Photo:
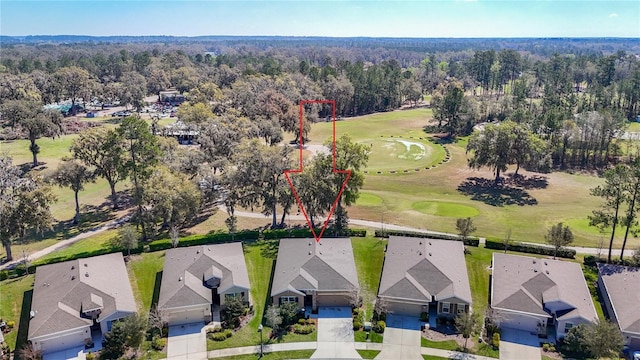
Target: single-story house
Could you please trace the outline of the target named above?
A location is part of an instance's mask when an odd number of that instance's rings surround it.
[[[290,238],[280,240],[271,293],[272,302],[279,305],[288,302],[297,302],[301,307],[310,307],[314,310],[321,306],[350,306],[356,302],[359,291],[359,286],[351,242],[349,238],[323,238],[318,242],[312,238]]]
[[[200,322],[211,322],[214,311],[224,308],[225,301],[230,298],[241,298],[247,306],[250,301],[250,285],[242,246],[240,242],[221,244],[196,246],[170,249],[166,251],[158,304],[158,309],[165,312],[169,325],[176,325]]]
[[[421,312],[428,312],[430,305],[435,306],[437,315],[450,317],[469,311],[472,301],[470,286],[464,255],[464,243],[457,241],[406,237],[390,236],[386,251],[382,275],[379,288],[378,299],[385,301],[387,312],[415,316],[419,316]]]
[[[29,324],[28,339],[34,348],[46,353],[93,344],[92,338],[100,338],[111,330],[112,323],[137,312],[136,306],[122,253],[110,254],[41,266],[36,270]]]
[[[597,320],[595,308],[580,265],[574,262],[546,259],[498,253],[493,253],[490,303],[494,313],[494,320],[498,326],[528,331],[545,338],[550,327],[555,326],[556,339],[563,338],[570,328],[579,324],[591,323]]]
[[[626,343],[632,351],[640,351],[640,268],[598,263],[598,267],[599,275],[597,284],[600,290],[608,317],[619,326]]]

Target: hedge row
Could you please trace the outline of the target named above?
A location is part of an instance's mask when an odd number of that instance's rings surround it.
[[[537,254],[550,256],[554,256],[555,249],[550,247],[535,245],[519,243],[509,243],[507,246],[507,250],[519,252]],[[556,256],[559,257],[572,259],[575,258],[576,251],[572,249],[560,248],[562,249],[558,249]],[[505,244],[500,241],[496,241],[487,239],[485,245],[486,248],[492,249],[505,250]]]
[[[595,255],[586,255],[583,262],[585,266],[595,267],[598,262],[603,263],[607,262],[607,257],[599,257]],[[619,258],[613,258],[611,262],[612,264],[619,265],[627,266],[640,267],[640,262],[636,262],[633,258],[626,258],[621,261]]]
[[[449,234],[427,233],[405,231],[385,230],[375,230],[375,237],[382,237],[387,238],[390,236],[402,236],[411,237],[426,238],[448,240],[463,241],[465,245],[479,247],[479,238],[470,236],[463,240],[460,236],[456,235]]]

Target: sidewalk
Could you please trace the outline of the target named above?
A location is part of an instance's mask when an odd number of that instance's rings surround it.
[[[429,355],[442,357],[450,359],[479,360],[495,360],[495,358],[481,356],[459,352],[421,347],[421,355]],[[264,345],[263,353],[283,351],[308,350],[314,350],[318,347],[316,342],[300,342],[298,343],[288,343]],[[260,345],[255,346],[241,347],[209,351],[207,355],[210,358],[215,358],[240,355],[255,354],[260,353]],[[358,350],[375,350],[380,351],[382,348],[382,344],[378,343],[356,342],[354,347]]]
[[[272,344],[265,344],[263,348],[264,353],[284,351],[307,350],[313,350],[317,349],[317,342],[296,342],[292,343]],[[209,358],[213,358],[233,356],[239,355],[256,354],[260,353],[260,344],[255,346],[249,346],[208,351],[207,356]]]

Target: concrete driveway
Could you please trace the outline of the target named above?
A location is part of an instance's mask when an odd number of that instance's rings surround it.
[[[198,360],[207,359],[206,342],[206,332],[202,323],[197,323],[195,324],[191,324],[169,327],[169,331],[167,349],[167,359]]]
[[[533,335],[526,331],[508,328],[501,329],[500,354],[500,359],[541,360],[540,346],[540,342],[537,336]]]
[[[377,355],[375,359],[394,359],[423,360],[421,353],[421,324],[418,318],[407,316],[388,314],[383,340],[382,351]]]
[[[362,359],[355,349],[351,307],[320,307],[318,314],[317,342],[318,344],[317,349],[311,357],[312,358],[334,359],[338,358],[343,359]]]

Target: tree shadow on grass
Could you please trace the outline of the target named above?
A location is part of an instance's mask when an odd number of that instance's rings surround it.
[[[463,194],[470,196],[472,200],[481,201],[489,205],[495,206],[514,205],[524,206],[525,205],[537,205],[537,200],[531,196],[528,192],[523,189],[509,185],[508,183],[503,183],[495,184],[494,180],[476,177],[469,177],[456,188]]]
[[[504,179],[505,183],[513,186],[518,187],[525,189],[543,189],[548,187],[548,179],[546,176],[534,175],[526,176],[519,174],[509,174],[507,178]]]
[[[18,330],[16,342],[16,346],[15,350],[18,350],[28,344],[28,334],[29,328],[30,314],[33,296],[33,289],[24,292]]]

